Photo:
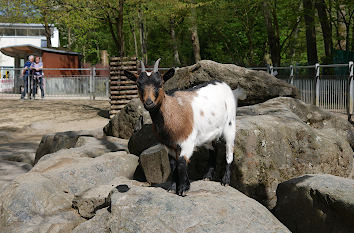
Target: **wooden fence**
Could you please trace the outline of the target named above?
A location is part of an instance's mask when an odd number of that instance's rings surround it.
[[[110,116],[111,118],[117,113],[131,100],[138,97],[138,91],[135,83],[127,78],[124,74],[124,70],[129,70],[129,71],[137,73],[137,57],[111,57],[110,60]]]

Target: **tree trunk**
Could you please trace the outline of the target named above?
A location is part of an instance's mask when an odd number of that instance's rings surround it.
[[[192,42],[194,55],[195,59],[195,63],[199,62],[201,60],[200,51],[200,47],[198,34],[197,21],[197,17],[196,8],[193,6],[191,6],[191,28],[190,26],[191,36]]]
[[[48,18],[46,14],[46,13],[43,14],[44,20],[45,36],[46,36],[47,44],[47,48],[52,48],[51,37],[52,36],[51,33],[51,29],[48,22]]]
[[[124,55],[124,44],[123,27],[123,10],[124,0],[119,0],[119,8],[117,22],[117,31],[119,43],[118,52],[119,56],[123,57]]]
[[[140,9],[139,9],[138,13],[139,25],[140,39],[141,47],[141,51],[142,57],[145,63],[147,63],[147,53],[145,40],[144,29],[144,25],[142,13]]]
[[[337,10],[337,32],[337,49],[341,50],[345,50],[347,42],[346,41],[346,24],[344,23],[345,21],[345,12],[344,5],[340,5]]]
[[[67,36],[67,45],[70,50],[72,45],[71,32],[71,27],[68,27]]]
[[[129,24],[130,26],[130,28],[132,32],[134,43],[135,52],[135,56],[138,56],[138,49],[136,36],[135,29],[135,22],[133,26],[130,22]]]
[[[109,15],[107,15],[107,23],[109,27],[110,32],[115,45],[117,49],[118,50],[120,46],[119,47],[119,42],[117,38],[116,34],[113,28],[113,22],[111,20]]]
[[[316,39],[315,24],[314,18],[315,14],[313,1],[311,0],[303,0],[304,13],[304,17],[306,30],[306,37],[307,51],[307,55],[308,65],[312,65],[318,62],[317,49]]]
[[[272,14],[271,7],[270,6],[268,1],[264,1],[263,4],[263,9],[264,17],[266,25],[269,47],[270,47],[271,59],[274,67],[275,66],[280,66],[280,47],[279,34],[276,30],[277,26],[273,24],[272,16],[273,14],[273,18],[276,18],[276,13]]]
[[[175,33],[175,23],[172,17],[170,19],[170,30],[172,43],[173,47],[174,55],[174,61],[176,66],[180,66],[181,64],[180,62],[178,49],[177,45],[177,41]]]
[[[326,6],[324,0],[316,0],[315,5],[315,6],[317,10],[321,26],[323,37],[325,50],[325,54],[326,58],[325,59],[325,63],[328,64],[332,63],[332,49],[333,45],[332,38],[332,29],[330,25],[329,16],[328,18]]]

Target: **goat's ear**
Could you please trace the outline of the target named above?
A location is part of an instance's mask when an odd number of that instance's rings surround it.
[[[124,70],[124,75],[129,79],[135,82],[136,82],[136,81],[138,77],[138,75],[126,70]]]
[[[163,79],[165,82],[174,76],[175,72],[175,70],[176,69],[172,68],[170,69],[163,75]]]

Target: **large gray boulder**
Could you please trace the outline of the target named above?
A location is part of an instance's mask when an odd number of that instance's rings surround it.
[[[34,163],[35,165],[45,154],[51,154],[58,151],[63,149],[67,149],[76,147],[80,147],[85,144],[89,145],[93,149],[92,154],[99,155],[107,152],[114,151],[118,151],[123,150],[128,151],[127,145],[128,141],[127,140],[109,136],[104,136],[103,131],[92,130],[94,131],[73,131],[61,132],[52,134],[44,135],[41,140],[36,152]],[[97,152],[100,148],[101,153]]]
[[[277,217],[294,233],[306,232],[309,233],[351,233],[354,229],[354,180],[334,176],[326,174],[322,175],[304,175],[279,184],[277,191],[278,200],[274,212]]]
[[[132,178],[138,164],[138,157],[123,151],[110,152],[109,147],[96,138],[82,136],[77,139],[75,147],[68,149],[63,149],[51,154],[45,154],[29,172],[18,177],[0,191],[0,232],[16,233],[21,232],[71,232],[72,229],[85,220],[76,210],[72,208],[72,202],[75,196],[80,194],[87,190],[97,186],[108,184],[117,177],[123,177]]]
[[[115,115],[103,129],[105,134],[109,136],[120,137],[118,138],[129,139],[134,132],[134,131],[139,125],[141,117],[143,115],[144,124],[151,123],[151,119],[148,112],[144,108],[143,104],[141,103],[140,99],[136,98],[129,102],[119,113]]]
[[[161,188],[145,187],[136,182],[122,180],[120,184],[112,189],[111,193],[105,199],[105,204],[101,206],[101,209],[97,210],[95,216],[87,221],[80,224],[72,231],[76,233],[85,232],[185,232],[240,232],[244,233],[271,232],[289,232],[266,208],[254,200],[246,196],[240,192],[230,187],[225,187],[215,182],[199,181],[191,183],[191,190],[187,197],[182,197],[172,194]],[[91,231],[95,229],[98,231]]]
[[[281,96],[296,97],[298,96],[298,92],[295,87],[285,82],[278,79],[264,71],[255,71],[232,64],[223,64],[208,60],[203,60],[193,65],[181,68],[176,70],[174,77],[167,81],[164,88],[168,90],[178,89],[183,90],[208,81],[217,80],[223,81],[230,85],[232,89],[235,89],[239,86],[246,90],[247,98],[239,101],[239,105],[248,105],[260,103],[273,98]]]
[[[111,202],[111,216],[108,222],[111,232],[120,232],[124,229],[125,232],[235,232],[249,233],[266,232],[289,232],[266,208],[254,200],[246,196],[240,192],[230,187],[225,187],[216,182],[198,181],[192,183],[190,193],[185,197],[181,197],[167,192],[160,188],[129,186],[129,190],[124,190],[114,189],[110,196]]]
[[[275,206],[276,200],[275,192],[278,184],[297,176],[309,173],[326,173],[349,178],[353,164],[354,132],[353,126],[343,118],[314,106],[293,98],[285,97],[278,97],[256,105],[238,108],[238,113],[236,125],[236,134],[234,154],[234,159],[231,169],[231,185],[271,209]],[[208,159],[208,151],[200,148],[192,157],[189,166],[189,175],[192,180],[202,179],[203,175],[206,171]],[[220,180],[225,170],[225,147],[222,142],[217,144],[217,165],[215,175],[215,180]],[[140,140],[140,145],[149,145],[152,140],[146,140],[145,134],[153,136],[153,132],[145,132],[138,138],[139,132],[132,137],[137,144]]]
[[[310,173],[325,173],[343,177],[349,177],[352,169],[353,161],[354,135],[354,128],[348,121],[334,114],[292,98],[279,97],[257,105],[239,108],[236,126],[237,130],[235,143],[234,158],[231,181],[232,186],[251,196],[270,208],[274,207],[276,200],[275,192],[278,184],[297,176]],[[224,171],[217,171],[220,177]]]

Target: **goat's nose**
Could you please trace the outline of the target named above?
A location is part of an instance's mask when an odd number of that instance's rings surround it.
[[[147,104],[145,105],[149,105],[153,104],[153,101],[149,98],[148,98],[145,103]]]

